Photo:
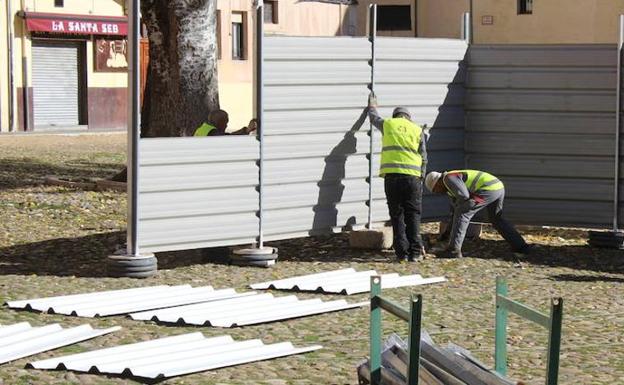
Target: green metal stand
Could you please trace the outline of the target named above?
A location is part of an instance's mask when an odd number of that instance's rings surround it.
[[[525,319],[538,324],[547,329],[549,334],[546,385],[558,385],[559,358],[561,341],[563,307],[563,298],[553,298],[551,301],[551,308],[550,317],[521,303],[508,298],[508,288],[506,280],[501,277],[497,277],[496,284],[496,316],[495,339],[495,370],[502,375],[507,375],[507,319],[509,311],[514,313]]]
[[[370,371],[371,385],[379,385],[381,380],[382,327],[382,309],[409,323],[408,358],[408,362],[407,385],[418,385],[419,379],[420,346],[421,332],[422,308],[422,295],[412,296],[409,311],[397,304],[381,296],[381,277],[374,275],[371,279],[371,287],[370,328]]]

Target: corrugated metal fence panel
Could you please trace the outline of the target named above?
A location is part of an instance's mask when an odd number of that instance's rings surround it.
[[[466,147],[468,167],[487,170],[502,178],[506,185],[506,211],[512,220],[523,223],[540,225],[545,224],[607,226],[611,224],[613,189],[617,53],[615,45],[569,45],[565,46],[539,45],[506,45],[502,46],[471,46],[468,57],[470,65],[468,76]]]
[[[442,170],[464,167],[464,81],[466,74],[464,59],[466,54],[467,46],[463,40],[443,39],[428,39],[378,38],[376,48],[376,85],[375,90],[380,104],[379,113],[385,117],[390,117],[395,106],[408,107],[415,122],[426,125],[431,128],[431,136],[428,143],[429,170]],[[377,222],[389,219],[382,178],[376,176],[373,180],[373,220]],[[448,203],[444,197],[435,197],[425,192],[423,204],[423,220],[444,217],[449,212]],[[375,132],[374,171],[379,170],[379,158],[381,147],[381,133]]]
[[[0,364],[54,349],[73,344],[120,330],[119,326],[106,329],[94,329],[88,324],[76,327],[65,329],[59,324],[52,324],[39,327],[33,327],[27,322],[24,322],[6,326],[0,326]]]
[[[229,335],[207,338],[200,333],[191,333],[171,337],[167,337],[138,343],[123,345],[29,363],[26,368],[54,370],[62,369],[87,373],[91,372],[147,378],[156,380],[214,369],[309,352],[323,348],[319,344],[302,348],[296,348],[289,342],[269,344],[265,345],[261,340],[252,340],[236,341]]]
[[[366,156],[369,147],[368,126],[364,112],[368,94],[367,85],[370,81],[370,44],[366,38],[324,38],[268,37],[265,41],[265,159],[264,163],[265,183],[265,238],[269,240],[303,236],[366,221],[368,210],[366,203],[368,196],[368,160]]]
[[[258,230],[258,172],[259,146],[255,137],[239,136],[221,137],[155,138],[141,139],[140,143],[139,218],[139,245],[141,250],[146,252],[169,251],[250,243],[255,240]]]

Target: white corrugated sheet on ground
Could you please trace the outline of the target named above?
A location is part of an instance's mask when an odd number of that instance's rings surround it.
[[[370,277],[378,275],[376,271],[372,270],[358,272],[351,268],[289,278],[280,280],[271,281],[250,285],[251,288],[256,290],[273,289],[305,291],[316,291],[328,293],[336,293],[349,295],[354,294],[368,292],[370,291]],[[402,276],[395,273],[381,275],[382,289],[438,283],[447,281],[445,277],[424,278],[419,275],[412,275]]]
[[[180,323],[204,326],[229,327],[243,326],[313,315],[365,306],[368,302],[351,304],[343,300],[324,302],[320,299],[299,300],[295,295],[275,297],[271,294],[259,294],[239,298],[235,298],[190,305],[143,312],[131,314],[130,317],[136,320],[152,320],[161,322]]]
[[[323,348],[319,345],[302,348],[296,348],[289,342],[265,345],[261,340],[234,341],[231,336],[224,336],[205,338],[202,333],[191,333],[173,337],[169,337],[138,343],[29,363],[26,367],[38,369],[63,369],[81,372],[95,371],[102,373],[139,377],[153,379],[159,379],[241,364],[308,352]]]
[[[121,329],[121,327],[114,327],[106,329],[93,329],[89,324],[76,327],[64,329],[58,324],[53,324],[40,327],[33,327],[27,322],[23,322],[7,326],[0,326],[0,364],[72,344],[110,333],[114,332]]]
[[[194,288],[189,285],[171,286],[164,285],[148,287],[62,296],[7,302],[8,307],[84,317],[97,317],[124,314],[160,308],[190,304],[253,294],[254,293],[238,293],[233,289],[214,290],[211,286]]]

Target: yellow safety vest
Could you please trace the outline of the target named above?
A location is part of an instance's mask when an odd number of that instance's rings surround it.
[[[421,177],[422,158],[419,152],[422,134],[422,128],[409,120],[404,118],[393,118],[384,120],[383,128],[382,147],[380,171],[380,176],[384,177],[386,174],[393,173],[411,175]]]
[[[486,172],[475,170],[453,170],[447,172],[447,174],[460,173],[466,175],[464,182],[468,190],[472,194],[481,191],[496,191],[504,188],[503,183],[496,177]],[[451,196],[450,189],[446,188]]]
[[[214,126],[204,122],[201,126],[198,127],[194,133],[194,136],[208,136],[212,131],[216,129]]]

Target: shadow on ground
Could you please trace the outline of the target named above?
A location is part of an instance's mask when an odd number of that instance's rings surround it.
[[[603,275],[578,275],[580,276],[569,274],[550,275],[550,279],[556,281],[579,282],[603,282],[620,283],[624,283],[624,278],[618,277],[614,277]]]
[[[56,164],[44,162],[31,158],[2,158],[0,161],[0,190],[38,186],[42,185],[44,178],[49,175],[53,175],[69,179],[73,181],[84,181],[94,178],[107,178],[113,176],[123,168],[123,164],[102,162],[93,162],[82,159],[69,160],[63,164]]]
[[[536,245],[530,255],[517,255],[512,252],[505,241],[479,239],[465,241],[464,246],[465,256],[473,258],[502,260],[515,263],[524,263],[540,266],[559,267],[608,273],[624,273],[624,254],[621,250],[598,249],[580,245],[576,246],[564,246]],[[280,260],[285,261],[312,262],[375,262],[392,261],[394,257],[393,252],[382,252],[350,249],[347,234],[339,234],[332,236],[320,236],[303,239],[288,240],[279,242],[272,242],[271,245],[279,248]]]
[[[43,275],[89,277],[106,277],[106,258],[125,241],[125,232],[109,232],[74,238],[64,238],[0,248],[0,275]],[[624,273],[624,255],[620,250],[597,249],[586,246],[560,246],[536,245],[531,255],[523,256],[512,253],[504,241],[478,239],[464,242],[465,257],[497,260],[541,266],[560,267],[604,273]],[[279,247],[279,260],[293,262],[335,262],[347,264],[353,263],[392,262],[395,255],[390,251],[377,251],[357,250],[349,248],[348,233],[271,242],[271,246]],[[166,270],[206,263],[228,264],[228,248],[207,249],[161,253],[157,254],[159,269]],[[624,278],[589,276],[560,275],[551,277],[556,280],[624,282]]]
[[[107,277],[106,258],[125,243],[126,232],[114,232],[95,234],[82,237],[54,239],[43,241],[0,248],[0,275],[39,275],[89,277]],[[209,262],[224,264],[228,264],[227,249],[221,248],[162,253],[157,254],[159,269],[170,269]]]

